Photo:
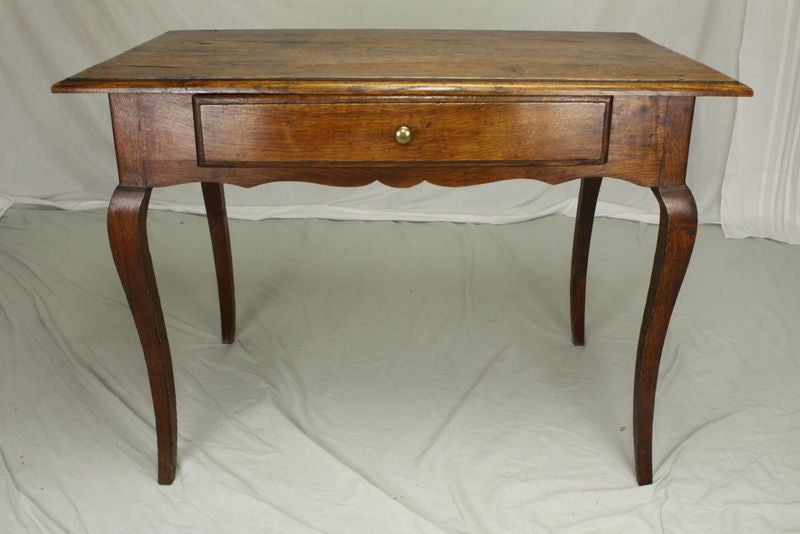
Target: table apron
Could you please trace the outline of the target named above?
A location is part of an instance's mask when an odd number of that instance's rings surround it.
[[[361,186],[377,181],[393,187],[409,187],[424,181],[444,186],[466,186],[510,179],[532,179],[553,184],[590,176],[613,177],[643,186],[680,185],[684,179],[694,97],[625,95],[603,96],[550,95],[545,97],[380,97],[248,96],[133,93],[109,94],[120,184],[135,187],[158,187],[194,182],[217,182],[249,187],[277,181],[301,181],[333,186]],[[384,116],[400,109],[398,120],[411,121],[418,110],[426,117],[445,121],[442,127],[424,138],[429,121],[419,123],[426,146],[419,142],[412,152],[384,139],[376,141],[377,162],[365,159],[370,150],[360,138],[352,162],[344,150],[313,147],[312,115],[300,133],[285,131],[292,121],[266,131],[256,120],[274,118],[286,109],[295,114],[303,111],[324,116],[326,122],[320,126],[320,137],[346,135],[335,130],[336,111],[351,114],[341,122],[352,126],[362,110],[383,115],[382,135],[397,121]],[[215,135],[225,134],[224,142],[217,140],[216,150],[228,151],[243,161],[204,161],[202,121],[197,101],[214,106]],[[273,147],[284,151],[291,160],[264,161]],[[247,110],[251,126],[236,129],[242,110]],[[510,139],[511,149],[502,149],[490,136]],[[469,138],[469,121],[475,122],[476,137]],[[531,159],[523,159],[527,142],[531,144]],[[436,146],[437,137],[444,137],[443,146]],[[582,157],[570,159],[573,150]],[[225,113],[227,109],[233,112],[229,120]],[[457,117],[466,112],[466,121]],[[557,146],[562,138],[565,148]]]

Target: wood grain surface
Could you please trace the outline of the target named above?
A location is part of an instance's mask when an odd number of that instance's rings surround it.
[[[750,88],[704,65],[632,33],[427,30],[186,30],[169,32],[53,85],[54,92],[94,92],[135,91],[208,93],[233,92],[262,93],[439,93],[449,92],[538,94],[558,92],[636,92],[661,94],[722,95],[751,95]]]
[[[697,211],[694,199],[688,187],[683,185],[652,188],[660,207],[660,218],[659,231],[648,294],[641,327],[635,367],[633,417],[634,452],[637,481],[641,485],[651,484],[653,479],[652,458],[653,426],[656,392],[661,355],[671,317],[690,259],[695,240],[697,227]]]
[[[659,363],[669,322],[691,254],[698,220],[693,197],[684,183],[696,96],[749,96],[750,88],[714,70],[632,33],[601,33],[398,30],[257,30],[249,31],[172,31],[52,86],[56,92],[109,92],[120,184],[110,202],[108,224],[112,251],[137,327],[147,363],[156,418],[160,483],[169,484],[175,478],[177,425],[171,358],[147,240],[145,216],[152,187],[202,181],[217,275],[223,342],[233,342],[235,330],[233,271],[222,183],[249,187],[275,181],[302,181],[337,186],[362,186],[377,180],[393,187],[409,187],[427,181],[438,185],[465,186],[516,178],[530,178],[553,184],[582,178],[573,248],[570,300],[573,343],[583,344],[587,268],[594,210],[603,176],[651,187],[661,207],[660,230],[640,336],[634,388],[634,443],[637,480],[641,485],[652,482],[652,431]],[[394,132],[406,125],[412,133],[409,143],[397,143]]]
[[[248,187],[270,182],[293,180],[337,186],[361,186],[377,181],[396,187],[409,187],[425,181],[445,186],[464,186],[518,178],[526,178],[558,183],[587,176],[609,176],[648,186],[658,185],[664,144],[665,120],[669,97],[643,96],[614,96],[607,131],[607,149],[602,160],[584,162],[565,160],[548,165],[492,160],[490,152],[508,150],[499,146],[497,140],[487,139],[483,152],[476,146],[471,149],[476,161],[440,161],[436,164],[410,160],[396,162],[353,161],[336,163],[312,160],[318,152],[308,149],[305,162],[278,161],[262,166],[204,166],[197,143],[195,119],[191,95],[159,94],[111,94],[112,107],[121,106],[112,115],[121,117],[114,122],[120,160],[120,183],[158,187],[190,182],[223,182]],[[397,97],[357,96],[273,96],[245,97],[281,104],[306,104],[310,105],[395,102]],[[540,141],[524,131],[511,130],[507,135],[530,140],[531,147],[518,146],[517,151],[535,152]],[[559,142],[573,149],[576,145],[568,128],[553,124]],[[465,101],[468,97],[403,97],[404,102],[447,102],[452,100]],[[352,135],[335,129],[335,118],[315,133],[312,128],[308,136]],[[448,143],[430,138],[425,142],[443,158],[448,157]],[[236,151],[236,143],[252,144],[242,129],[230,133],[229,145]],[[349,150],[369,151],[380,139],[367,139],[367,147],[339,145],[346,158]],[[419,138],[402,147],[389,137],[388,144],[399,153],[418,144]],[[460,121],[462,130],[467,133],[481,125]],[[491,104],[493,97],[469,97],[470,101]],[[273,136],[274,141],[286,148],[288,140]],[[198,96],[194,99],[216,101],[219,97]],[[493,131],[501,133],[508,127],[496,124]],[[542,134],[553,143],[556,138],[552,132]],[[387,122],[387,130],[380,135],[392,136]],[[504,96],[501,101],[512,99]]]
[[[585,316],[586,280],[588,265],[588,261],[595,210],[602,181],[602,177],[588,177],[581,180],[575,223],[571,264],[570,289],[570,306],[572,341],[574,345],[581,346],[585,344],[585,332],[584,328]]]
[[[223,343],[230,344],[234,342],[236,317],[233,264],[223,184],[219,183],[202,183],[201,186],[210,234],[216,274],[217,279],[221,321],[221,338]]]
[[[147,238],[146,219],[151,189],[118,186],[111,199],[107,216],[109,240],[113,258],[137,329],[144,354],[148,374],[155,417],[158,457],[158,483],[167,485],[172,483],[175,477],[177,464],[177,416],[172,361],[164,320]]]
[[[199,164],[206,166],[268,166],[276,164],[317,162],[413,164],[420,165],[429,162],[481,161],[535,164],[561,164],[602,163],[606,160],[610,97],[599,98],[502,99],[459,101],[425,101],[370,103],[277,103],[259,97],[197,97],[195,101]],[[405,125],[412,133],[411,141],[401,145],[395,138],[396,130]]]

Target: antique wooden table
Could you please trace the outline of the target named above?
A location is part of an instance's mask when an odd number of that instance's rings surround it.
[[[158,452],[158,482],[168,484],[175,480],[177,423],[172,365],[167,336],[147,241],[145,222],[151,188],[200,181],[211,233],[220,301],[223,343],[234,342],[235,317],[232,263],[222,183],[249,186],[290,179],[333,186],[361,186],[377,180],[393,187],[410,187],[424,180],[444,186],[465,186],[515,178],[529,178],[553,184],[582,179],[572,254],[570,298],[573,343],[583,345],[585,285],[591,229],[601,178],[606,175],[652,189],[660,205],[661,217],[651,281],[642,322],[635,371],[634,400],[634,441],[637,482],[652,482],[652,424],[659,363],[667,327],[693,247],[697,223],[695,202],[684,181],[695,96],[751,96],[750,88],[714,70],[632,33],[362,30],[251,30],[243,31],[173,31],[53,85],[53,92],[108,92],[120,182],[111,199],[107,218],[111,249],[144,350],[155,412]]]

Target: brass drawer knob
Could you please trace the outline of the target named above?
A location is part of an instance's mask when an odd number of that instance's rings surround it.
[[[409,127],[403,125],[398,127],[395,133],[395,138],[398,143],[402,144],[406,144],[410,142],[412,138],[412,133]]]

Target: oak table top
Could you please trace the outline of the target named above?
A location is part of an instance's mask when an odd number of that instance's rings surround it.
[[[491,31],[461,30],[190,30],[168,32],[106,61],[89,68],[52,86],[55,92],[122,92],[259,93],[323,91],[346,94],[370,91],[427,91],[440,94],[452,89],[461,92],[546,92],[639,93],[746,96],[753,93],[748,87],[723,74],[634,33]]]
[[[144,351],[155,414],[159,483],[170,484],[177,474],[177,410],[171,355],[147,239],[146,216],[152,188],[200,182],[207,213],[218,284],[222,342],[234,343],[236,325],[232,259],[222,184],[250,187],[277,181],[302,181],[334,186],[361,186],[377,181],[396,187],[409,187],[424,181],[447,186],[465,186],[517,178],[533,179],[552,184],[581,180],[570,269],[570,314],[572,343],[583,346],[586,282],[593,217],[603,176],[651,188],[660,206],[659,232],[636,356],[633,407],[633,433],[636,479],[641,484],[652,483],[652,430],[659,364],[669,322],[693,249],[697,225],[696,205],[685,178],[696,96],[752,96],[751,88],[709,67],[632,33],[417,30],[195,30],[169,32],[53,85],[53,92],[108,92],[120,182],[109,203],[108,227],[111,250]]]

